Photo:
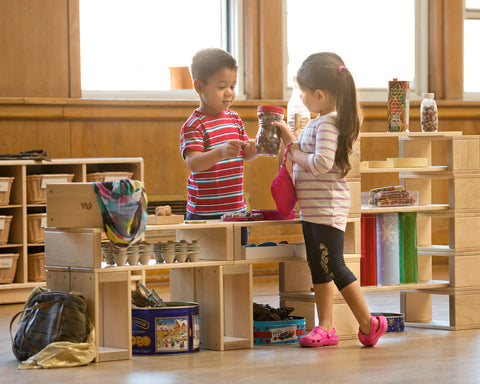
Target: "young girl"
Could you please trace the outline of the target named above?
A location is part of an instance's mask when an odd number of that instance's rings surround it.
[[[344,178],[350,169],[349,155],[352,151],[352,145],[358,136],[360,127],[359,107],[357,103],[356,89],[353,77],[340,57],[333,53],[323,52],[311,55],[302,64],[297,73],[297,81],[302,94],[302,101],[310,112],[320,115],[316,118],[311,120],[295,142],[295,137],[284,122],[275,124],[281,129],[283,139],[287,147],[288,158],[294,162],[293,171],[296,191],[300,208],[300,216],[307,253],[307,257],[313,281],[319,324],[310,333],[299,340],[300,345],[309,347],[334,345],[338,344],[339,339],[333,326],[333,297],[335,284],[352,311],[359,324],[358,338],[364,346],[374,346],[387,329],[386,317],[380,316],[371,316],[360,289],[359,281],[345,264],[343,255],[344,235],[350,204],[350,193]]]

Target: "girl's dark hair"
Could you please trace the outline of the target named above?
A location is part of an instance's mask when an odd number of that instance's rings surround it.
[[[353,78],[350,72],[345,66],[344,62],[337,54],[329,52],[322,52],[310,55],[302,64],[297,73],[297,81],[301,89],[308,89],[313,92],[318,89],[328,92],[336,100],[337,120],[337,127],[340,133],[338,138],[337,149],[335,156],[335,163],[341,172],[341,177],[345,176],[351,168],[349,157],[352,151],[352,147],[359,134],[361,122],[360,108],[358,104],[356,86]]]
[[[192,57],[191,72],[193,80],[197,79],[205,83],[211,77],[220,70],[224,68],[235,70],[239,69],[238,68],[235,58],[229,53],[219,48],[207,48],[199,51]]]

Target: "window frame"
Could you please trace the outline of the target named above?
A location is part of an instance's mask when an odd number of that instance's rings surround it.
[[[466,19],[467,20],[476,20],[480,23],[480,8],[467,8],[466,4],[465,3],[464,10],[464,23]],[[462,84],[463,92],[463,99],[465,100],[472,101],[476,101],[480,100],[480,91],[478,92],[467,92],[466,93],[464,84]],[[465,28],[463,28],[464,32],[465,34]],[[463,68],[464,70],[465,66],[465,64]],[[465,37],[464,40],[465,42]]]
[[[422,93],[428,92],[428,67],[429,63],[428,46],[429,14],[428,10],[429,0],[415,0],[415,84],[413,84],[410,94],[410,100],[421,100]],[[287,13],[285,10],[282,21],[284,33],[283,38],[283,52],[284,68],[283,72],[284,90],[284,97],[289,100],[293,88],[288,86],[288,77],[287,68],[288,64],[287,29]],[[358,88],[358,96],[360,101],[387,101],[387,84],[384,88]],[[282,0],[283,9],[287,10],[287,0]]]

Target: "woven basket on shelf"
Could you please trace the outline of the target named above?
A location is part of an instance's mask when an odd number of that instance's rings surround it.
[[[27,214],[27,243],[44,243],[44,229],[46,222],[46,213],[42,213],[38,214]]]
[[[6,216],[0,215],[0,244],[7,244],[8,242],[9,235],[11,223],[13,216]]]
[[[45,258],[45,252],[40,252],[38,253],[28,254],[28,280],[35,282],[41,282],[46,281]]]
[[[134,175],[133,174],[132,172],[97,172],[95,173],[91,173],[87,174],[87,182],[108,182],[121,180],[126,178],[130,178]]]
[[[46,203],[46,185],[53,183],[59,183],[72,182],[74,175],[72,174],[42,174],[40,175],[34,174],[30,175],[27,175],[27,204],[41,204]]]
[[[0,254],[0,283],[4,284],[4,283],[8,284],[14,281],[17,265],[19,254],[17,253],[11,253],[7,254]]]
[[[0,206],[9,205],[10,199],[11,189],[13,182],[15,178],[13,177],[0,177]]]

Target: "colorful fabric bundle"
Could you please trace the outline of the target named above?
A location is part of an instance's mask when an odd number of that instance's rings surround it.
[[[125,248],[139,240],[142,236],[145,230],[148,216],[147,208],[148,204],[146,193],[142,182],[128,179],[111,182],[97,182],[93,184],[97,199],[102,215],[105,233],[110,241],[119,248]]]

